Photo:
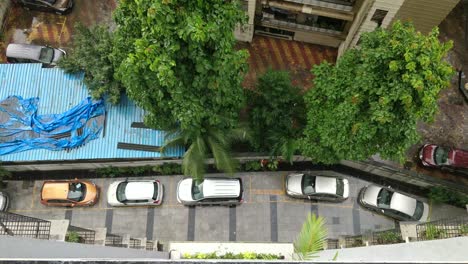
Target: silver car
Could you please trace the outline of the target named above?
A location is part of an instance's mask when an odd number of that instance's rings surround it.
[[[329,171],[312,171],[307,173],[297,173],[288,175],[286,179],[286,194],[295,198],[302,198],[306,199],[319,200],[339,202],[347,199],[349,195],[349,181],[337,173]]]
[[[9,205],[9,197],[6,193],[2,192],[0,192],[0,212],[5,211],[8,209]]]
[[[408,195],[396,191],[390,188],[374,185],[370,185],[361,189],[358,202],[364,207],[374,211],[402,221],[418,221],[423,222],[427,221],[429,211],[429,207],[427,203],[418,200]]]
[[[45,67],[56,66],[57,61],[67,54],[65,51],[59,48],[54,48],[47,46],[42,46],[27,44],[16,44],[12,43],[7,46],[6,51],[7,62],[12,63],[42,63]]]
[[[191,206],[196,205],[219,205],[234,206],[243,202],[243,188],[241,178],[206,178],[200,182],[196,181],[191,178],[185,178],[178,183],[177,190],[177,200],[182,204]]]
[[[160,205],[163,199],[163,185],[157,180],[126,180],[124,181],[118,181],[114,182],[109,186],[107,194],[108,201],[109,205],[114,206],[126,206],[149,205],[153,206]]]

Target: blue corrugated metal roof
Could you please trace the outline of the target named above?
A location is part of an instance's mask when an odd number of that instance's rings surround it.
[[[0,160],[7,161],[33,161],[56,160],[99,159],[118,158],[159,158],[162,154],[155,152],[117,149],[117,142],[161,146],[164,141],[164,132],[156,130],[130,127],[132,122],[143,122],[144,111],[127,98],[123,98],[120,104],[113,106],[109,104],[106,105],[107,114],[106,119],[105,136],[101,133],[100,138],[91,141],[82,147],[68,151],[33,150],[1,156]],[[39,105],[38,114],[50,114],[63,112],[73,107],[89,96],[88,90],[83,83],[83,74],[73,75],[66,74],[58,68],[42,68],[41,64],[0,64],[0,100],[12,95],[18,95],[24,98],[39,97]],[[182,157],[185,151],[183,147],[170,148],[164,157]]]

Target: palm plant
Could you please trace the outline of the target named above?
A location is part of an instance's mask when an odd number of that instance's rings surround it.
[[[318,251],[323,250],[327,237],[327,230],[324,225],[325,225],[325,218],[309,213],[306,220],[303,225],[301,230],[296,239],[294,243],[294,250],[297,257],[301,260],[309,260],[317,256]]]
[[[162,149],[163,153],[168,147],[182,145],[189,146],[183,157],[182,166],[183,174],[191,177],[198,181],[202,181],[206,170],[206,159],[212,154],[216,168],[230,174],[234,173],[237,167],[237,161],[232,156],[230,150],[231,145],[234,141],[238,141],[248,139],[248,135],[245,129],[241,128],[222,129],[210,126],[208,126],[203,129],[189,130],[174,129],[168,132],[166,136],[166,141]]]

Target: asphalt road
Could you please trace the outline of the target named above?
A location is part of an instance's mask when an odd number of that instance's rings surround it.
[[[233,208],[214,206],[189,208],[178,203],[176,197],[176,186],[181,176],[142,177],[141,179],[158,179],[165,185],[164,203],[157,207],[110,207],[107,203],[107,189],[110,183],[121,178],[92,180],[101,188],[100,200],[95,206],[87,208],[66,208],[48,207],[40,204],[40,191],[43,181],[15,181],[9,182],[7,190],[11,197],[10,212],[45,219],[69,219],[72,225],[85,228],[95,228],[106,227],[109,233],[126,234],[136,238],[145,238],[163,241],[234,241],[275,242],[292,242],[298,234],[307,214],[311,212],[326,218],[329,238],[337,238],[341,235],[349,235],[360,234],[370,230],[384,230],[394,228],[395,222],[391,219],[368,211],[359,206],[356,201],[359,190],[369,183],[359,179],[348,177],[350,184],[350,198],[341,203],[314,202],[291,198],[285,195],[284,180],[288,172],[257,172],[253,173],[237,173],[236,177],[242,177],[245,190],[245,203]],[[220,176],[220,174],[212,174],[208,176]]]

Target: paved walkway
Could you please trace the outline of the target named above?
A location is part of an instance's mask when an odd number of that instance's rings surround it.
[[[94,207],[69,209],[42,206],[39,201],[42,181],[28,182],[9,182],[7,191],[12,195],[11,212],[46,219],[69,219],[73,225],[85,228],[107,227],[111,233],[127,233],[134,237],[145,237],[162,241],[224,241],[291,242],[295,239],[308,213],[315,213],[326,218],[330,238],[336,238],[341,235],[351,235],[364,233],[371,230],[384,230],[393,228],[395,224],[394,220],[371,212],[359,206],[356,199],[359,190],[369,183],[349,176],[350,186],[350,198],[342,203],[311,202],[307,200],[293,199],[285,195],[283,182],[288,172],[259,172],[255,173],[237,173],[236,177],[242,177],[245,190],[245,203],[234,208],[213,206],[189,208],[177,203],[175,190],[177,183],[182,177],[174,176],[142,177],[161,180],[165,187],[165,197],[162,205],[156,208],[140,207],[124,207],[118,208],[107,206],[107,189],[110,183],[119,179],[95,179],[94,182],[102,188],[100,200]],[[465,214],[464,210],[447,206],[443,206],[450,213],[442,216]],[[434,210],[432,215],[439,215]]]

